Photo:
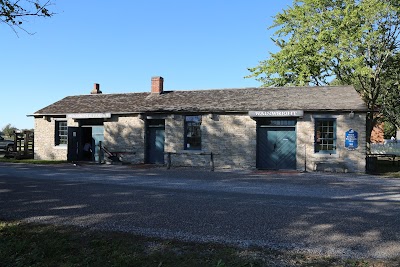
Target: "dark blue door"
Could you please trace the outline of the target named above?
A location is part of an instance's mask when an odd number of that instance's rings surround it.
[[[75,161],[79,160],[80,150],[81,129],[78,127],[68,127],[68,139],[67,144],[68,148],[67,155],[67,160],[70,161]]]
[[[148,163],[159,164],[164,164],[164,152],[165,132],[165,128],[164,126],[156,125],[149,125],[147,133],[148,133],[147,138],[147,161]]]
[[[296,169],[296,134],[295,127],[259,127],[257,131],[257,168],[262,169]]]

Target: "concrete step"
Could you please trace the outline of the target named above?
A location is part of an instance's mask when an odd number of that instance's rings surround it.
[[[341,162],[320,162],[316,163],[316,171],[326,172],[341,173],[347,173],[348,171],[348,170],[345,164]]]

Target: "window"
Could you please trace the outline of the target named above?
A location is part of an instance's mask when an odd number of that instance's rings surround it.
[[[56,121],[55,124],[55,144],[56,146],[61,145],[66,145],[67,143],[68,128],[67,127],[67,121]]]
[[[185,149],[188,150],[201,150],[201,116],[185,116]]]
[[[315,122],[315,153],[327,154],[327,153],[331,154],[335,154],[336,152],[336,119],[316,119]]]
[[[262,118],[258,118],[257,121],[258,125],[276,127],[276,126],[281,127],[292,127],[296,126],[296,120],[288,119],[278,119]]]

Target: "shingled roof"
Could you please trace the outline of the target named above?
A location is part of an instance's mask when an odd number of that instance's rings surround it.
[[[293,110],[316,111],[350,110],[357,111],[367,111],[366,106],[354,88],[350,86],[334,86],[330,87],[294,87],[227,89],[209,90],[175,91],[165,91],[161,94],[143,93],[104,94],[69,96],[44,108],[37,111],[32,115],[62,115],[74,113],[100,113],[123,114],[153,112],[245,112],[252,110]]]

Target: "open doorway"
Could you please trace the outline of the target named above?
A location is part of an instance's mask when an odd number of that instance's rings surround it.
[[[95,145],[94,139],[92,137],[92,127],[82,127],[81,134],[81,145],[82,149],[81,158],[80,160],[85,161],[93,161],[94,159],[94,149],[93,149]]]
[[[146,163],[157,164],[164,164],[164,155],[165,133],[165,119],[152,119],[147,121],[147,137],[146,135],[147,142],[146,159]]]
[[[95,126],[69,127],[68,128],[68,161],[86,161],[103,162],[103,154],[101,151],[101,145],[104,140],[104,126],[100,125],[99,126],[95,125]]]

